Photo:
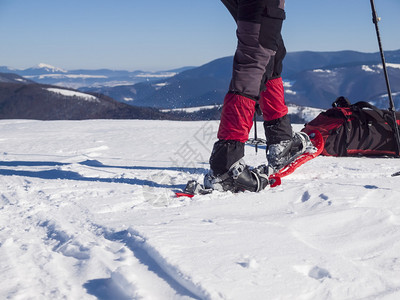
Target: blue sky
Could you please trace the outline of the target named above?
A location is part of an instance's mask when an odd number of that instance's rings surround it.
[[[235,26],[232,18],[219,0],[38,0],[0,0],[0,65],[18,68],[25,68],[41,63],[45,63],[68,69],[86,68],[90,69],[103,68],[135,70],[163,70],[190,65],[198,66],[217,58],[233,55],[236,43]],[[378,48],[369,0],[286,0],[287,19],[284,24],[283,34],[286,45],[289,52],[306,50],[319,51],[353,50],[365,52],[377,52]],[[385,50],[400,49],[400,0],[375,0],[378,13],[382,20],[379,24]]]

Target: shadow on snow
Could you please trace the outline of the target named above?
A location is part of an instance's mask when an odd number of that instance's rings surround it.
[[[135,185],[147,186],[159,188],[177,189],[181,189],[184,185],[173,185],[163,184],[150,180],[134,178],[111,178],[89,177],[83,176],[77,172],[58,169],[57,167],[68,165],[73,165],[70,163],[66,163],[42,161],[1,161],[0,166],[9,167],[17,167],[21,166],[34,167],[56,167],[55,169],[47,170],[40,170],[36,171],[5,169],[0,169],[0,175],[5,176],[18,176],[43,179],[52,180],[60,179],[93,182],[116,183],[121,183]],[[113,168],[133,170],[148,170],[175,171],[186,172],[190,174],[199,174],[204,173],[207,169],[199,168],[164,167],[129,166],[113,166],[105,165],[96,160],[89,160],[78,163],[81,165],[96,168]]]

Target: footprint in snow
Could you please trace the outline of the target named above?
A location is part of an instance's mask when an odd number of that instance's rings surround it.
[[[309,271],[308,276],[310,277],[319,280],[321,280],[325,278],[332,278],[329,272],[325,269],[321,268],[317,266],[315,266]]]
[[[304,202],[302,203],[306,202],[311,199],[311,196],[309,192],[307,191],[305,191],[302,196],[301,198],[301,202]]]
[[[244,268],[250,269],[254,269],[258,267],[258,264],[256,260],[252,258],[248,257],[244,257],[244,258],[240,260],[237,264]]]
[[[311,278],[318,280],[323,280],[326,278],[332,278],[332,277],[328,270],[325,269],[317,266],[301,265],[303,266],[294,266],[294,269],[300,273]]]

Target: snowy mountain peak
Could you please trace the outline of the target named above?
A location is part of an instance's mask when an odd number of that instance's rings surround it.
[[[67,73],[67,71],[57,67],[55,67],[51,65],[43,63],[39,63],[36,67],[33,68],[38,69],[43,69],[48,72],[54,73],[58,72]]]

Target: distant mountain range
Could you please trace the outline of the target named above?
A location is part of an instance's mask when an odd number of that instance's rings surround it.
[[[0,118],[65,119],[112,118],[130,118],[192,120],[217,119],[220,113],[220,108],[231,77],[232,57],[225,57],[213,61],[199,67],[186,67],[174,70],[157,72],[98,70],[76,70],[68,71],[45,64],[23,70],[17,70],[6,67],[0,67],[0,116]],[[304,117],[305,107],[327,109],[338,96],[347,96],[351,102],[368,101],[382,108],[388,108],[387,91],[379,53],[363,53],[350,51],[337,52],[300,52],[288,53],[284,63],[285,100],[292,105],[292,119],[301,123],[311,116]],[[393,96],[398,109],[400,102],[400,50],[385,52]],[[176,108],[199,107],[188,111]]]
[[[132,106],[124,103],[119,102],[105,95],[94,93],[87,93],[72,89],[49,85],[39,84],[15,74],[9,73],[0,73],[0,119],[26,119],[49,120],[72,120],[95,119],[143,119],[176,120],[212,120],[219,119],[221,105],[214,105],[210,107],[202,107],[189,109],[161,110],[156,108]],[[293,121],[302,123],[313,118],[320,111],[291,105],[289,113]]]
[[[363,53],[351,51],[341,51],[337,52],[300,52],[288,53],[284,63],[283,77],[285,82],[287,103],[322,108],[328,108],[337,97],[342,95],[348,97],[352,102],[361,101],[370,101],[381,107],[387,108],[387,92],[379,53]],[[202,66],[184,71],[172,77],[161,80],[141,82],[136,84],[112,87],[82,88],[80,90],[103,93],[119,101],[138,106],[147,106],[161,108],[171,108],[188,107],[221,104],[228,87],[231,76],[232,64],[232,57],[226,57],[211,62]],[[386,51],[386,56],[393,94],[398,107],[400,100],[400,50],[395,51]]]
[[[0,73],[0,119],[27,119],[50,120],[71,120],[94,119],[178,119],[176,116],[163,113],[156,109],[131,106],[123,103],[118,102],[109,97],[99,94],[89,94],[70,89],[63,88],[55,86],[38,84],[15,74],[5,73]]]
[[[139,82],[146,81],[151,81],[169,78],[181,72],[193,68],[191,67],[184,67],[177,69],[165,71],[151,72],[137,71],[115,70],[104,69],[90,70],[81,69],[68,71],[63,69],[46,64],[42,63],[34,67],[26,69],[15,69],[4,66],[0,67],[0,72],[5,73],[12,73],[17,74],[27,79],[32,80],[38,83],[55,85],[63,87],[74,88],[76,89],[82,87],[109,87],[121,85],[132,85]]]

